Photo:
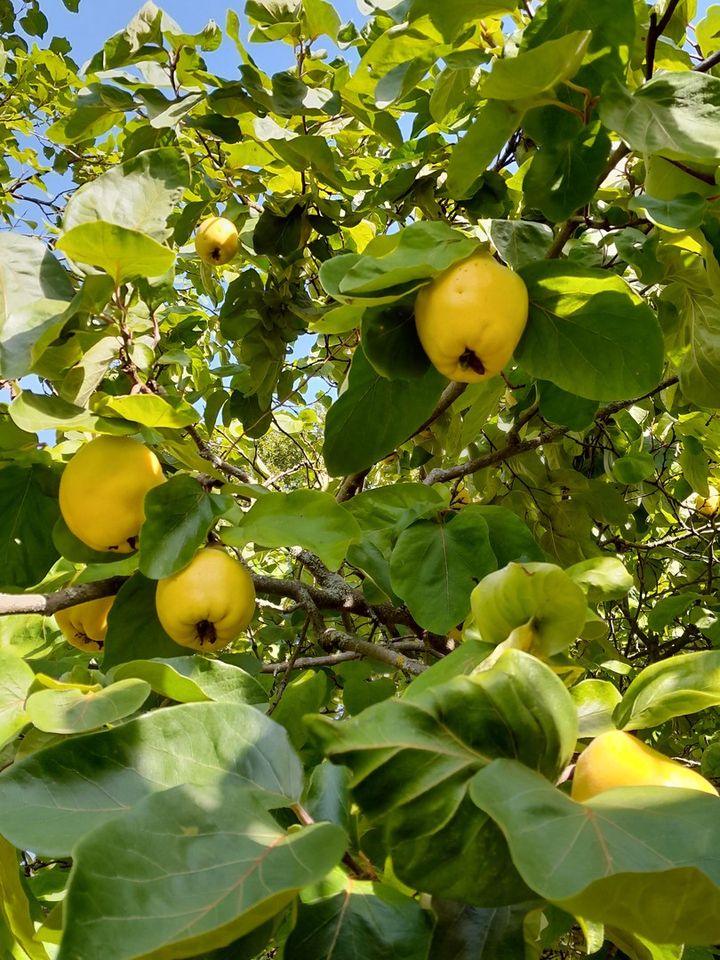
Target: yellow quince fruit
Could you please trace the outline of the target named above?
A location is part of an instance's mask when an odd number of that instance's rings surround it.
[[[211,546],[200,550],[186,567],[169,577],[159,580],[156,593],[156,607],[159,620],[166,633],[177,643],[188,648],[205,652],[221,649],[238,637],[251,621],[255,608],[255,591],[251,575],[242,564],[228,555],[222,548]]]
[[[108,626],[107,618],[116,597],[108,596],[78,604],[59,610],[55,614],[55,620],[68,643],[81,650],[91,652],[102,650]]]
[[[488,379],[500,373],[513,354],[525,327],[528,315],[528,294],[524,283],[518,275],[486,253],[478,253],[453,265],[420,290],[415,302],[415,318],[418,335],[426,354],[439,372],[452,380],[470,383]]]
[[[75,536],[92,549],[105,552],[129,553],[136,549],[139,530],[144,520],[144,497],[147,492],[164,481],[161,465],[154,453],[142,444],[127,437],[101,436],[86,444],[77,451],[65,468],[60,481],[59,498],[60,510],[67,526]]]
[[[622,731],[617,730],[605,733],[594,739],[579,757],[574,771],[571,795],[576,801],[585,801],[611,788],[625,786],[662,786],[692,789],[717,795],[717,791],[713,785],[698,773],[670,759],[643,743],[635,737]]]
[[[228,263],[237,253],[239,246],[238,230],[233,222],[223,217],[211,217],[201,223],[195,235],[195,249],[201,260],[210,265],[218,266]]]

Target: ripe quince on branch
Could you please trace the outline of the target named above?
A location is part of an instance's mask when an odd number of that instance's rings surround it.
[[[238,637],[251,621],[255,608],[255,591],[251,576],[242,564],[228,555],[221,547],[209,546],[200,550],[189,564],[176,573],[159,581],[156,593],[156,607],[159,621],[166,632],[178,645],[205,652],[221,649]]]
[[[528,318],[528,295],[523,279],[486,253],[478,253],[453,265],[420,290],[415,302],[415,319],[418,336],[429,359],[440,373],[452,380],[469,383],[488,379],[500,373],[511,357],[523,333]]]
[[[61,477],[59,492],[60,510],[67,526],[74,535],[92,549],[105,552],[129,553],[136,549],[139,530],[144,520],[144,497],[147,492],[164,481],[161,465],[154,453],[142,444],[127,437],[101,436],[82,446],[69,461]]]
[[[585,801],[611,788],[626,786],[656,786],[679,787],[718,795],[715,787],[698,773],[656,751],[633,736],[622,731],[614,730],[603,734],[593,740],[580,756],[576,765],[572,785],[572,798],[578,801]]]
[[[107,618],[116,597],[108,596],[78,604],[59,610],[55,614],[55,620],[68,643],[81,650],[88,652],[94,652],[102,650],[108,627]]]
[[[237,253],[239,245],[238,231],[234,223],[227,218],[219,217],[211,217],[202,222],[195,235],[195,249],[201,260],[210,265],[219,266],[228,263]]]

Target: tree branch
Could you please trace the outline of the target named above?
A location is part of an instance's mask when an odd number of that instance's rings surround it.
[[[681,0],[669,0],[663,16],[658,21],[656,12],[651,13],[649,28],[647,36],[646,45],[645,79],[648,80],[652,78],[654,67],[654,61],[657,43],[670,21],[680,1]]]
[[[0,593],[0,615],[25,614],[40,614],[49,617],[59,610],[92,600],[115,595],[128,577],[115,577],[109,579],[64,588],[53,593],[43,594],[8,594]]]
[[[460,478],[476,472],[480,470],[506,461],[517,455],[557,441],[570,432],[570,428],[563,426],[557,426],[531,439],[510,443],[504,448],[492,451],[474,460],[448,468],[434,468],[425,479],[424,484],[430,485]],[[657,387],[640,397],[627,400],[614,402],[601,409],[595,417],[595,422],[602,423],[615,413],[652,396],[678,382],[678,376],[673,376],[660,383]]]
[[[191,425],[186,427],[186,431],[196,444],[201,457],[209,462],[216,469],[243,482],[248,483],[252,482],[252,478],[245,470],[227,462],[221,458],[212,451],[207,443],[203,440],[194,426]]]
[[[360,655],[389,665],[412,675],[418,675],[427,669],[426,665],[415,660],[409,658],[386,647],[369,642],[334,629],[329,629],[324,632],[322,639],[322,645],[327,649],[335,648]]]

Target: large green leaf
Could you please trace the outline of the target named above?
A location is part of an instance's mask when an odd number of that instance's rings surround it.
[[[111,276],[117,285],[136,277],[150,278],[161,276],[171,268],[175,260],[175,253],[169,248],[141,232],[102,221],[94,221],[81,224],[64,233],[55,246],[76,263],[98,266]]]
[[[2,557],[0,568],[0,588],[28,588],[41,581],[59,555],[49,535],[60,513],[57,500],[58,476],[47,467],[39,464],[23,465],[11,464],[0,469],[0,553]]]
[[[539,378],[551,381],[563,389],[588,399],[603,400],[623,399],[649,391],[656,386],[662,375],[664,348],[661,331],[656,318],[645,302],[619,277],[605,271],[566,262],[541,261],[522,269],[521,274],[528,288],[530,307],[528,324],[515,354],[517,360],[525,371]]]
[[[555,780],[574,751],[577,730],[574,705],[562,683],[548,667],[530,655],[513,649],[503,652],[492,667],[430,687],[412,699],[388,700],[367,709],[358,717],[339,723],[321,717],[306,720],[323,743],[328,758],[353,770],[352,793],[365,816],[383,829],[397,876],[414,888],[486,906],[529,899],[527,887],[518,883],[497,830],[486,816],[477,816],[467,796],[467,785],[473,774],[497,756],[515,757]],[[458,861],[472,863],[472,870],[458,870]]]
[[[474,121],[463,138],[453,147],[447,169],[447,190],[452,197],[459,198],[465,197],[473,184],[484,172],[522,121],[523,112],[517,105],[503,101],[490,100],[481,105],[475,112]]]
[[[674,657],[648,666],[637,675],[625,692],[613,715],[616,726],[626,730],[636,730],[655,726],[675,717],[682,716],[720,705],[720,651],[697,651]]]
[[[333,477],[348,474],[368,468],[388,454],[414,433],[431,414],[447,381],[433,367],[421,378],[408,381],[391,381],[378,374],[368,361],[361,347],[356,347],[346,389],[328,411],[325,427],[323,454],[328,471]]]
[[[146,681],[154,691],[171,700],[178,702],[227,701],[251,704],[263,704],[267,702],[267,696],[263,687],[255,677],[236,665],[198,655],[169,659],[135,660],[120,664],[109,672],[109,676],[114,680],[118,680],[133,677]]]
[[[469,505],[458,513],[447,511],[438,513],[435,518],[417,520],[401,532],[393,549],[390,562],[392,588],[405,602],[419,624],[434,633],[443,634],[464,620],[470,608],[470,595],[474,585],[498,565],[491,545],[488,525],[483,516],[483,508]]]
[[[720,130],[717,123],[717,114],[720,107],[720,79],[708,74],[691,71],[663,72],[632,92],[616,78],[606,84],[600,104],[600,115],[605,126],[620,135],[633,150],[649,154],[659,153],[674,159],[720,161]]]
[[[680,385],[683,395],[691,402],[705,407],[720,408],[720,309],[715,295],[709,291],[697,291],[683,287],[679,302],[681,318],[685,325],[687,349],[683,353],[679,368]]]
[[[720,799],[701,792],[668,787],[632,787],[609,790],[584,804],[576,803],[535,772],[516,761],[497,760],[476,775],[470,786],[470,797],[499,824],[508,841],[515,865],[533,890],[577,916],[627,929],[658,942],[709,944],[720,940],[720,865],[713,849],[720,815]]]
[[[578,736],[582,738],[597,737],[616,728],[613,719],[613,712],[621,700],[621,694],[613,684],[608,681],[596,679],[587,679],[577,684],[571,688],[570,692],[577,709],[578,717]]]
[[[31,432],[38,432],[44,430],[79,430],[96,432],[123,433],[132,433],[136,431],[135,427],[118,420],[113,422],[96,415],[89,411],[54,395],[36,394],[23,389],[9,405],[9,414],[13,422],[21,429]]]
[[[437,918],[429,956],[432,960],[519,960],[526,955],[523,921],[532,903],[490,908],[475,907],[454,901],[433,898],[432,905]]]
[[[298,801],[302,786],[302,770],[283,729],[250,705],[229,703],[190,703],[151,712],[107,731],[75,737],[40,751],[0,773],[0,833],[20,848],[52,856],[69,854],[78,840],[95,827],[122,815],[150,794],[187,782],[199,786],[228,782],[258,790],[268,809]]]
[[[566,570],[566,574],[586,592],[589,603],[623,598],[632,589],[634,582],[633,577],[622,562],[616,557],[604,555],[579,562]]]
[[[37,729],[52,733],[71,734],[82,733],[115,723],[137,711],[146,700],[152,689],[146,681],[134,679],[120,680],[100,690],[60,689],[53,688],[37,690],[28,697],[26,705],[27,717]]]
[[[388,237],[381,238],[368,248],[363,255],[346,255],[325,261],[320,271],[320,280],[327,293],[340,301],[359,299],[369,303],[398,298],[398,293],[411,291],[432,279],[454,263],[469,256],[477,250],[478,241],[465,235],[441,221],[419,221]]]
[[[485,642],[499,644],[513,637],[518,644],[540,656],[552,655],[563,651],[577,639],[585,623],[587,607],[584,591],[559,567],[546,563],[517,563],[513,562],[485,577],[472,592],[471,603],[473,620]]]
[[[28,373],[47,345],[57,336],[65,321],[65,312],[74,292],[67,273],[41,240],[17,233],[1,232],[0,237],[0,378],[18,378]]]
[[[523,100],[535,98],[541,93],[574,76],[583,60],[591,37],[590,30],[569,33],[558,39],[550,40],[516,56],[496,60],[490,72],[481,84],[480,94],[484,99]]]
[[[348,881],[346,890],[331,896],[300,903],[296,924],[285,945],[284,956],[286,960],[355,960],[361,944],[363,960],[427,960],[432,923],[430,914],[415,901],[387,885],[354,880]]]
[[[108,619],[108,630],[103,650],[103,666],[105,670],[120,663],[140,659],[177,657],[186,652],[166,634],[158,619],[155,606],[156,583],[137,571],[121,588],[110,611]]]
[[[187,475],[178,474],[148,492],[144,501],[145,520],[140,532],[140,570],[147,577],[157,580],[170,576],[188,564],[199,547],[205,544],[208,533],[220,514],[233,503],[228,498],[208,495],[196,480]]]
[[[479,19],[513,12],[518,6],[518,0],[448,0],[440,6],[433,0],[411,0],[409,18],[411,22],[426,16],[428,17],[447,42],[451,42],[464,27],[475,24]]]
[[[575,211],[591,200],[595,192],[598,179],[606,166],[611,144],[610,139],[597,121],[580,131],[574,138],[560,142],[543,145],[536,154],[523,181],[523,190],[528,206],[539,209],[551,222],[558,222],[567,218]]]
[[[19,655],[10,649],[0,649],[0,746],[3,746],[15,736],[29,721],[25,712],[25,702],[28,691],[34,679],[34,672]]]
[[[72,194],[65,209],[62,228],[66,232],[83,223],[103,221],[141,232],[162,243],[170,234],[166,221],[175,209],[190,181],[190,170],[187,157],[174,147],[162,147],[143,152],[84,184]]]
[[[198,951],[222,947],[259,926],[281,911],[304,886],[317,882],[341,859],[346,843],[343,831],[331,824],[318,824],[293,832],[285,832],[259,803],[253,791],[229,781],[213,790],[184,785],[150,797],[126,815],[93,831],[79,843],[65,905],[65,930],[57,960],[77,960],[92,956],[116,960],[128,960],[160,951],[163,957],[196,956]]]
[[[147,427],[177,429],[196,423],[200,418],[200,414],[189,403],[179,396],[163,397],[147,393],[103,398],[98,406],[99,412],[123,418]]]
[[[356,520],[329,493],[313,490],[299,490],[288,493],[269,493],[257,500],[253,506],[233,528],[223,528],[222,541],[235,546],[241,546],[253,541],[257,548],[300,545],[316,553],[330,569],[337,569],[345,557],[350,543],[358,539],[361,532]]]

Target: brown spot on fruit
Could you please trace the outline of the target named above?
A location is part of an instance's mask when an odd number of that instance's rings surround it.
[[[216,262],[220,262],[222,254],[220,247],[217,246],[212,249],[211,254],[211,258]]]
[[[485,367],[481,360],[468,346],[459,358],[460,366],[466,369],[471,369],[477,374],[481,376],[485,374]]]

